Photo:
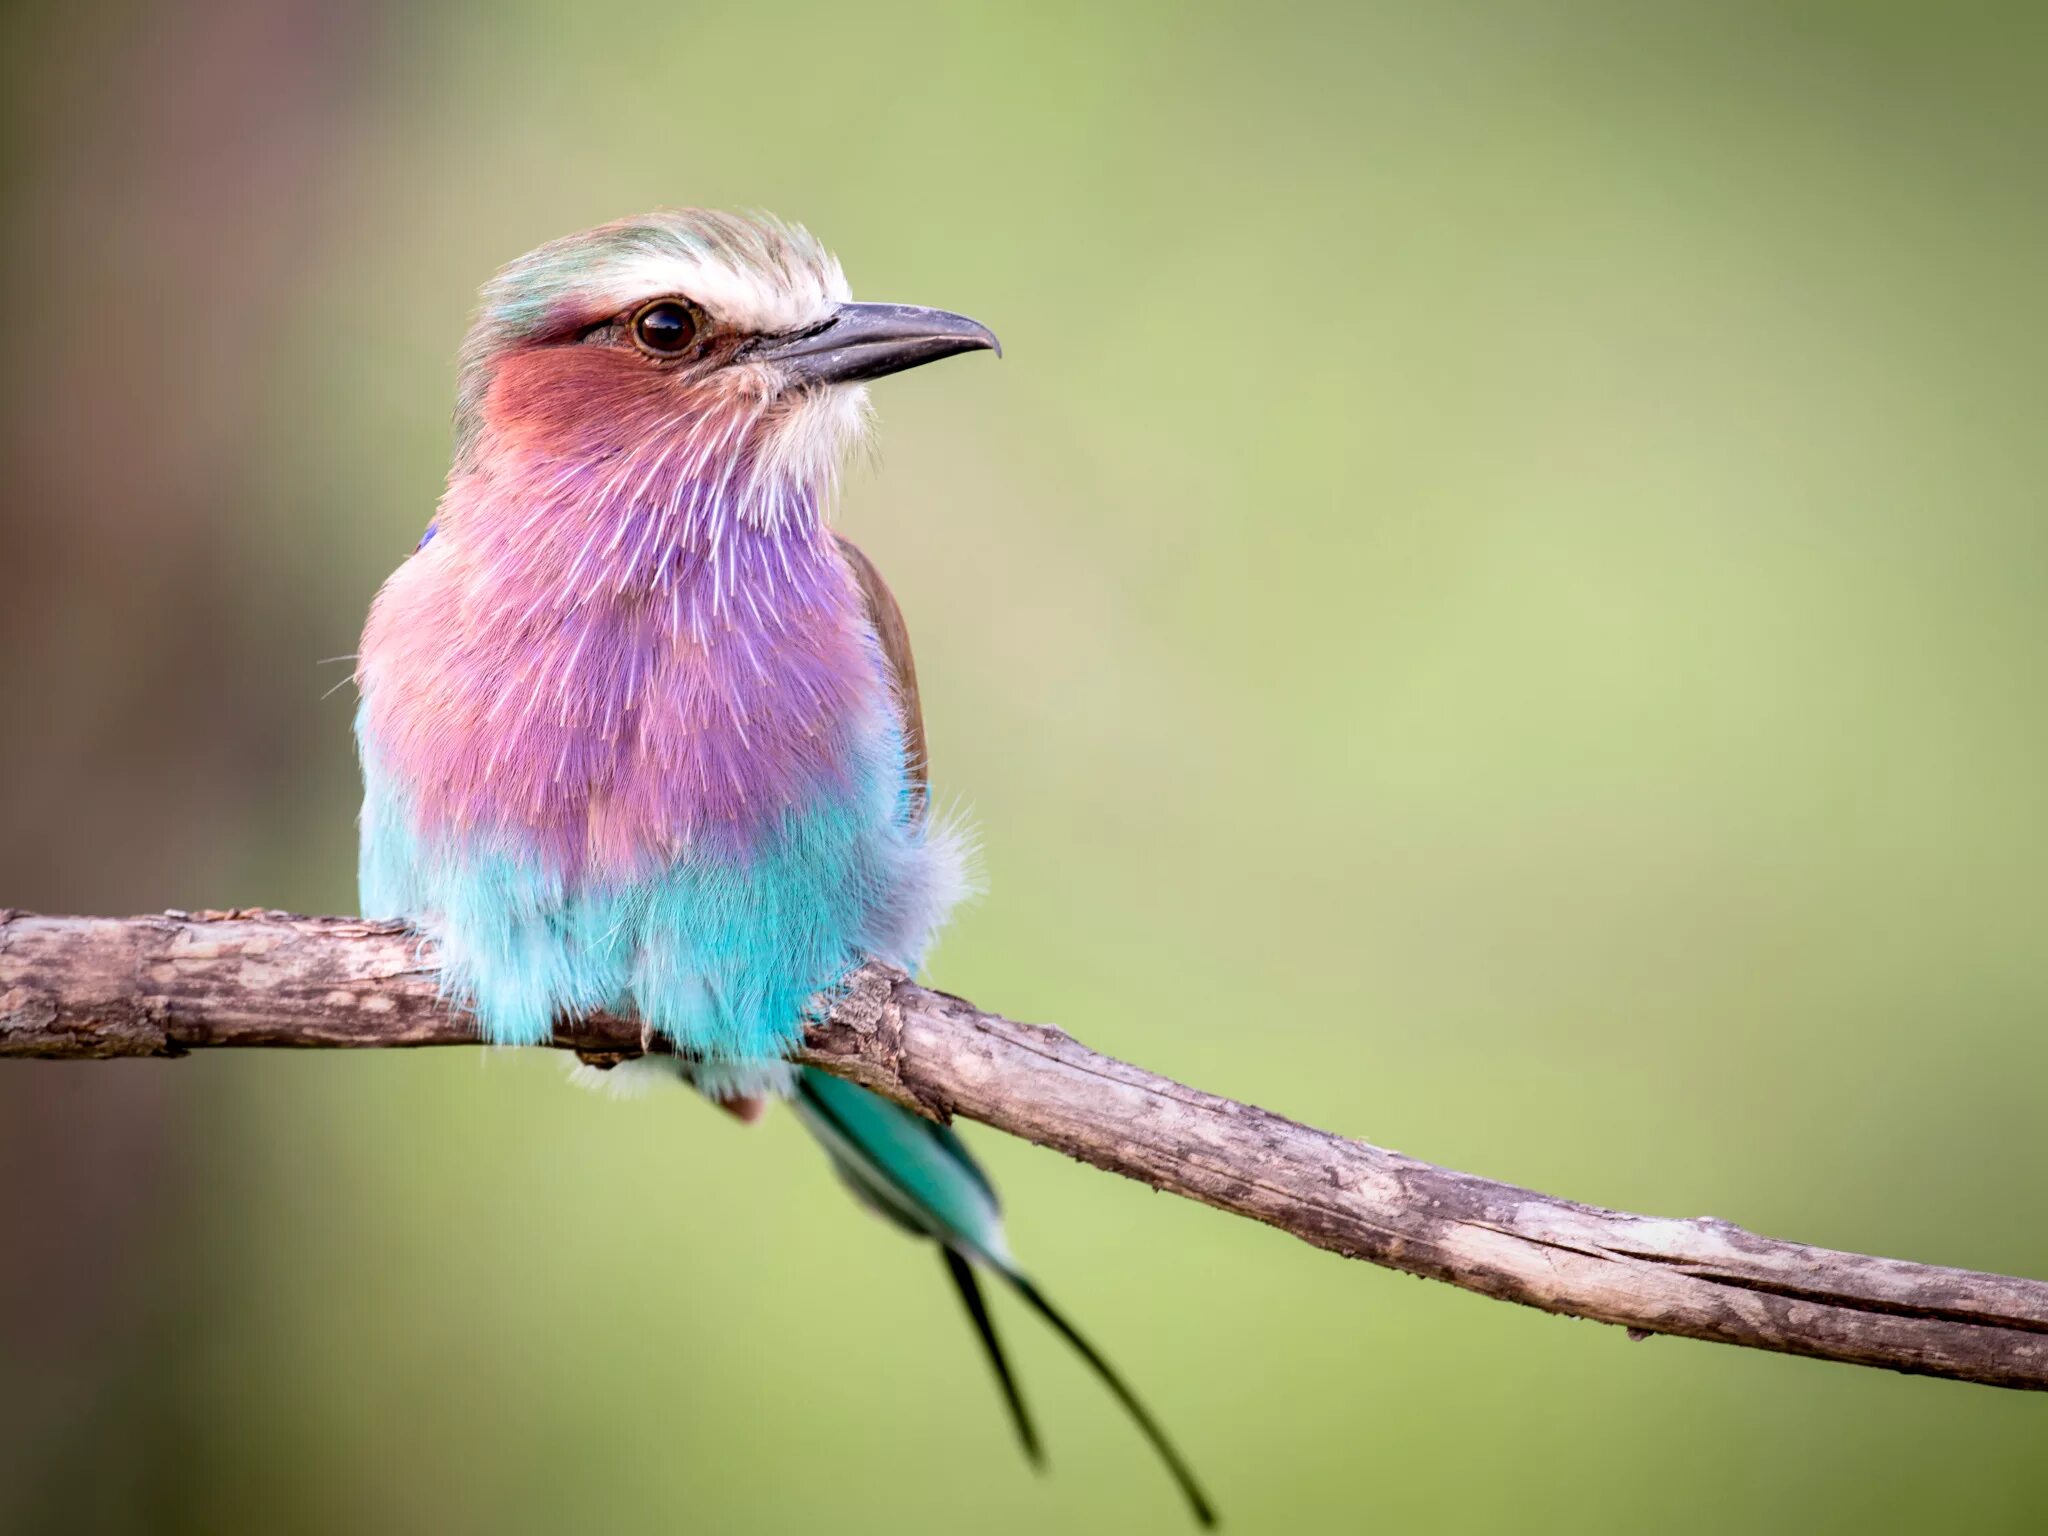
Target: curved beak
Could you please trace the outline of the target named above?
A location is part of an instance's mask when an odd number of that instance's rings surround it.
[[[967,351],[990,350],[1001,356],[1000,342],[986,326],[964,316],[941,310],[906,305],[851,303],[839,306],[824,325],[800,335],[762,338],[743,353],[746,361],[772,361],[783,367],[798,384],[848,383],[874,379]]]

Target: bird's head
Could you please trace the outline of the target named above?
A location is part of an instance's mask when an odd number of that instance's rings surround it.
[[[630,487],[640,467],[651,491],[686,485],[728,487],[740,508],[779,506],[792,490],[822,488],[865,420],[865,381],[961,352],[999,348],[994,334],[975,321],[942,310],[853,302],[839,263],[803,229],[767,219],[685,208],[628,219],[549,243],[511,263],[488,284],[462,353],[457,415],[457,474],[516,459],[526,474],[585,471],[593,483]]]

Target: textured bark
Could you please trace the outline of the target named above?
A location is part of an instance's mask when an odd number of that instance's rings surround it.
[[[1089,1050],[1059,1030],[1007,1020],[873,963],[858,971],[807,1036],[801,1058],[936,1116],[960,1114],[1136,1180],[1287,1231],[1321,1248],[1547,1311],[1661,1333],[2015,1388],[2048,1389],[2048,1283],[1823,1250],[1761,1237],[1712,1218],[1665,1219],[1597,1209],[1431,1165],[1189,1088]],[[176,1055],[211,1047],[393,1047],[475,1044],[473,1022],[438,996],[432,962],[415,937],[391,925],[246,910],[113,920],[0,913],[0,1056],[74,1058]],[[634,1021],[602,1016],[563,1025],[554,1044],[596,1053],[636,1054],[648,1046]]]

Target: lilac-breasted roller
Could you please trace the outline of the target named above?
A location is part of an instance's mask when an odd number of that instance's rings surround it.
[[[540,247],[493,278],[461,353],[453,467],[435,519],[375,599],[359,651],[357,734],[365,781],[360,876],[365,915],[405,919],[432,941],[448,994],[471,1007],[490,1042],[543,1042],[557,1018],[601,1009],[633,1013],[681,1053],[658,1066],[748,1116],[786,1096],[862,1204],[937,1246],[987,1351],[1028,1454],[1039,1445],[982,1298],[976,1271],[997,1274],[1075,1346],[1134,1416],[1205,1523],[1210,1506],[1145,1409],[1014,1263],[989,1181],[954,1133],[841,1080],[787,1063],[809,1008],[868,955],[914,970],[965,883],[960,835],[929,812],[920,703],[903,618],[873,565],[825,523],[839,461],[866,421],[866,381],[997,342],[982,324],[942,310],[853,302],[839,266],[806,232],[771,220],[684,209],[625,220]]]

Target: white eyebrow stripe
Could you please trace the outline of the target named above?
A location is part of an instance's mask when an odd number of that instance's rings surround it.
[[[825,272],[802,270],[782,274],[780,279],[739,270],[712,255],[699,256],[679,251],[637,254],[608,267],[602,283],[622,307],[673,293],[689,298],[717,320],[742,330],[771,333],[815,325],[850,294],[836,262]]]

